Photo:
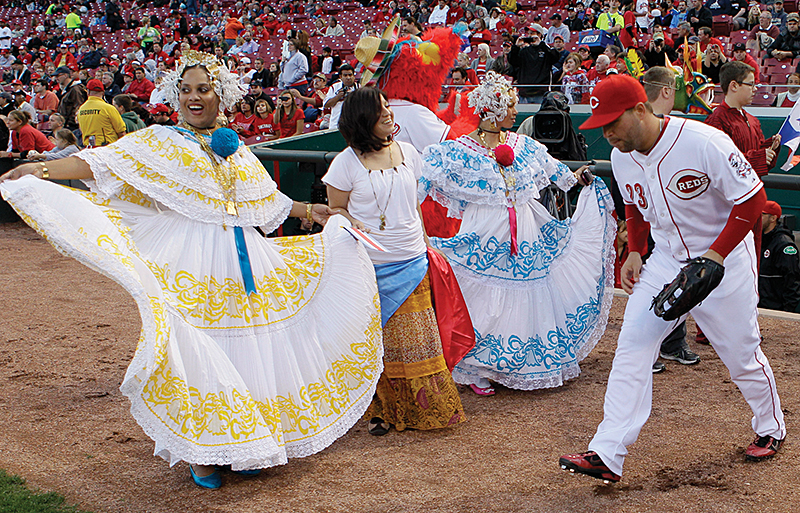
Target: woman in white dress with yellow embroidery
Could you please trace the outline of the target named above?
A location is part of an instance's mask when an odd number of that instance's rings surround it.
[[[259,160],[227,129],[217,127],[218,112],[235,104],[243,95],[231,73],[211,55],[188,51],[162,86],[169,102],[180,107],[182,127],[154,126],[132,133],[113,144],[58,161],[22,165],[0,178],[2,196],[59,250],[117,281],[134,297],[142,318],[142,334],[120,390],[131,400],[131,413],[155,443],[155,453],[173,464],[182,460],[191,463],[191,476],[200,487],[215,488],[221,485],[220,465],[247,474],[321,451],[359,420],[370,403],[382,368],[381,326],[374,270],[365,250],[339,226],[341,216],[334,217],[319,236],[266,240],[254,227],[271,232],[288,216],[312,218],[323,224],[333,212],[325,206],[298,204],[280,193]],[[40,179],[85,179],[92,192],[76,191]]]

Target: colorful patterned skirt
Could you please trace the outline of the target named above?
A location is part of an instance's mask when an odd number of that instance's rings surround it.
[[[380,377],[374,398],[365,415],[367,419],[378,417],[392,424],[399,432],[408,428],[424,430],[441,428],[456,425],[466,420],[457,387],[448,370],[443,354],[442,345],[432,304],[429,275],[427,273],[422,281],[384,326],[384,371]]]

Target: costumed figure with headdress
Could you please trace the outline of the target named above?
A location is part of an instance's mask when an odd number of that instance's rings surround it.
[[[553,182],[565,191],[583,179],[583,168],[575,173],[548,155],[545,147],[529,137],[502,130],[513,126],[517,93],[508,80],[493,72],[488,72],[482,84],[469,94],[469,104],[481,119],[478,129],[457,139],[428,147],[424,153],[423,174],[419,181],[419,199],[429,196],[446,208],[449,216],[463,219],[458,235],[448,239],[431,239],[431,244],[446,254],[463,292],[476,333],[476,345],[453,370],[453,376],[457,383],[467,384],[479,395],[492,395],[491,380],[511,388],[526,390],[557,386],[579,374],[579,362],[587,356],[604,332],[613,294],[614,246],[616,228],[610,194],[601,180],[594,180],[581,191],[573,218],[557,221],[537,200],[540,190]]]
[[[399,37],[399,17],[395,17],[380,38],[371,36],[361,38],[355,48],[355,56],[364,66],[361,85],[373,85],[386,92],[395,117],[396,126],[394,140],[410,143],[420,152],[430,145],[454,138],[474,130],[479,120],[470,114],[462,116],[448,124],[436,115],[442,87],[461,48],[462,39],[449,28],[438,27],[427,30],[420,38],[409,35]],[[446,211],[432,201],[424,201],[421,206],[426,229],[430,235],[449,237],[457,232],[460,220],[447,217]]]
[[[321,451],[345,433],[362,416],[369,405],[382,369],[381,323],[374,269],[366,252],[340,225],[345,219],[323,205],[304,205],[282,195],[261,163],[230,129],[218,127],[217,117],[244,97],[235,76],[211,54],[187,51],[161,85],[169,104],[180,107],[182,123],[174,127],[152,125],[105,147],[85,150],[73,157],[44,164],[24,164],[0,178],[3,197],[58,250],[120,283],[135,300],[142,320],[141,336],[121,387],[141,428],[155,441],[155,453],[172,464],[189,461],[196,484],[212,489],[221,486],[219,465],[247,474]],[[327,223],[321,235],[268,239],[259,234],[273,232],[290,215]],[[39,178],[85,179],[92,192],[73,190]]]

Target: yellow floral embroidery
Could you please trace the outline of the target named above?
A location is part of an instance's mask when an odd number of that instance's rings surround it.
[[[162,289],[169,292],[171,301],[187,318],[201,320],[204,327],[212,327],[222,319],[243,319],[244,324],[240,326],[219,326],[225,328],[261,326],[284,320],[300,311],[313,297],[319,285],[325,252],[321,237],[294,237],[273,240],[279,247],[279,253],[284,256],[285,267],[277,267],[268,275],[255,280],[257,293],[248,297],[241,279],[227,278],[221,281],[212,276],[197,277],[187,271],[180,271],[173,275],[168,263],[162,266],[148,262],[149,267],[161,285]],[[317,249],[317,242],[323,247]],[[283,315],[275,316],[279,311]]]
[[[210,180],[212,187],[215,183],[211,164],[206,155],[184,145],[174,144],[171,139],[161,139],[151,130],[142,130],[133,133],[133,137],[139,139],[140,143],[146,144],[155,156],[178,162],[183,166],[191,168],[193,174],[199,174],[201,178]],[[261,180],[265,178],[268,173],[258,159],[249,159],[245,162],[237,162],[237,170],[239,179],[244,182],[254,179]],[[119,150],[117,154],[121,157],[133,160],[131,156]],[[222,165],[232,165],[232,157],[221,161]]]
[[[114,256],[124,265],[129,269],[133,269],[134,266],[131,258],[120,250],[119,246],[115,243],[109,235],[101,235],[97,240],[97,245],[106,252]]]
[[[271,402],[267,397],[262,401],[255,400],[248,391],[233,390],[229,395],[223,392],[210,393],[202,396],[196,388],[190,387],[172,372],[166,348],[166,342],[169,336],[164,309],[156,300],[151,299],[157,332],[155,371],[150,376],[141,395],[152,412],[176,434],[196,441],[204,433],[231,438],[239,442],[248,442],[259,427],[264,427],[281,442],[284,434],[293,433],[292,439],[296,440],[313,433],[320,427],[319,419],[342,414],[355,399],[349,395],[377,377],[377,349],[381,342],[380,315],[374,313],[364,334],[364,340],[351,343],[350,350],[354,356],[343,357],[333,362],[323,381],[316,382],[300,389],[298,398],[276,396]],[[380,298],[376,295],[373,299],[373,307],[377,313]]]

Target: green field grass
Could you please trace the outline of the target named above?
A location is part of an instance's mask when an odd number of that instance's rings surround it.
[[[26,486],[24,479],[7,474],[4,470],[0,470],[0,513],[88,513],[67,504],[62,496],[51,492],[43,493],[32,491]]]

